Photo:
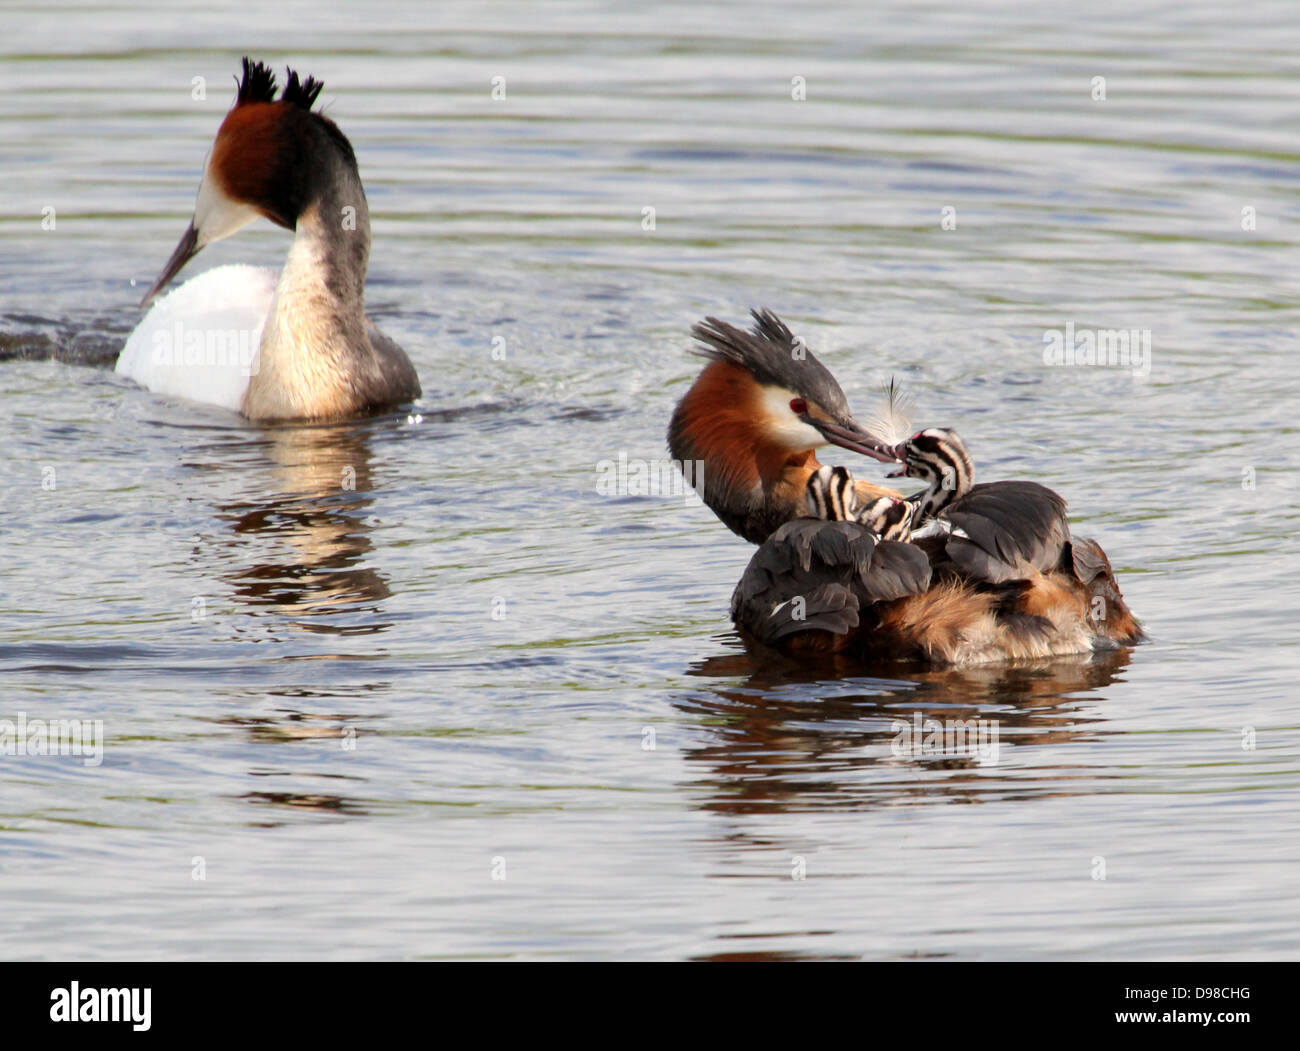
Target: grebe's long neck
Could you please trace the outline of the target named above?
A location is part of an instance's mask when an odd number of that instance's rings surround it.
[[[907,498],[907,502],[913,507],[912,519],[918,523],[929,519],[938,513],[954,500],[966,493],[958,491],[956,486],[950,484],[946,478],[932,479],[928,487]]]
[[[339,157],[322,180],[314,199],[297,218],[295,238],[282,271],[260,342],[258,361],[245,398],[244,415],[257,420],[343,415],[358,410],[358,396],[378,374],[380,366],[368,335],[364,307],[364,288],[370,244],[370,223],[367,202],[356,169]]]

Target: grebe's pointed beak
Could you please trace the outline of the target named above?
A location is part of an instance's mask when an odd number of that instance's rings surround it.
[[[882,442],[855,423],[844,425],[807,417],[807,422],[817,429],[832,444],[876,459],[886,463],[895,463],[898,458],[895,449]]]
[[[142,308],[147,307],[153,300],[170,282],[185,265],[200,249],[198,242],[198,231],[192,222],[180,241],[171,257],[157,280],[140,304]]]

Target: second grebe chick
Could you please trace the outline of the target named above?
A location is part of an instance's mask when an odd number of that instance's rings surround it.
[[[847,468],[823,466],[808,479],[806,494],[807,511],[812,517],[832,521],[854,521],[866,527],[879,539],[905,542],[910,538],[913,507],[906,501],[887,495],[879,496],[863,505],[858,498],[857,483]]]
[[[948,556],[970,577],[998,583],[1057,568],[1071,535],[1063,497],[1037,482],[1019,480],[974,484],[974,462],[956,430],[935,427],[921,431],[895,447],[895,454],[904,466],[892,476],[904,475],[926,481],[926,488],[906,498],[913,509],[912,526],[921,535],[944,534]]]

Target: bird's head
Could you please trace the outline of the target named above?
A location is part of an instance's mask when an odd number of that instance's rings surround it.
[[[880,539],[905,542],[910,538],[914,506],[904,500],[886,496],[881,496],[857,512],[857,520]]]
[[[831,373],[787,326],[769,311],[753,311],[754,329],[746,331],[711,317],[692,328],[707,365],[676,407],[668,433],[669,448],[677,461],[703,461],[705,502],[735,530],[728,516],[754,514],[761,506],[780,500],[788,504],[782,512],[788,518],[802,513],[803,485],[797,493],[783,494],[779,486],[790,468],[818,468],[815,450],[830,444],[892,464],[895,451],[854,420],[845,395]]]
[[[970,456],[962,440],[955,430],[943,428],[929,428],[916,433],[893,449],[894,456],[903,463],[903,467],[891,475],[913,477],[926,482],[930,492],[946,494],[943,503],[965,494],[973,483],[974,467]]]
[[[293,231],[301,214],[315,202],[325,184],[337,178],[340,171],[358,180],[355,155],[349,142],[333,121],[311,109],[324,85],[312,77],[301,80],[296,72],[286,69],[287,83],[278,97],[276,77],[268,66],[245,57],[234,104],[219,129],[206,162],[192,220],[174,253],[140,305],[147,306],[203,247],[235,234],[260,216]]]

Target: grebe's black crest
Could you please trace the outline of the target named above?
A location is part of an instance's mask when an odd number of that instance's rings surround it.
[[[837,418],[850,418],[850,412],[846,397],[835,379],[806,346],[778,317],[768,310],[750,310],[755,322],[752,332],[747,332],[711,316],[693,326],[691,334],[705,346],[695,352],[702,357],[731,363],[747,370],[761,383],[794,391],[815,402]]]
[[[243,75],[239,82],[234,109],[253,103],[281,103],[293,108],[284,112],[309,115],[306,119],[325,132],[353,169],[357,168],[355,153],[348,139],[331,119],[312,108],[324,87],[323,82],[311,76],[301,79],[296,71],[286,66],[287,84],[277,99],[278,86],[275,74],[267,64],[244,57],[242,61]],[[301,127],[303,122],[299,119],[284,126]]]
[[[286,66],[287,83],[280,101],[294,105],[306,110],[310,110],[323,88],[323,83],[311,76],[307,77],[305,81],[300,83],[298,74]]]
[[[243,76],[238,82],[236,105],[282,102],[310,111],[324,86],[322,82],[311,76],[301,81],[297,72],[286,66],[287,83],[280,98],[276,99],[277,83],[275,74],[269,66],[261,62],[255,62],[246,56],[242,60]]]
[[[246,56],[242,60],[243,76],[238,82],[238,90],[236,105],[263,102],[269,103],[276,101],[277,85],[275,75],[270,67],[260,62],[254,62]]]

